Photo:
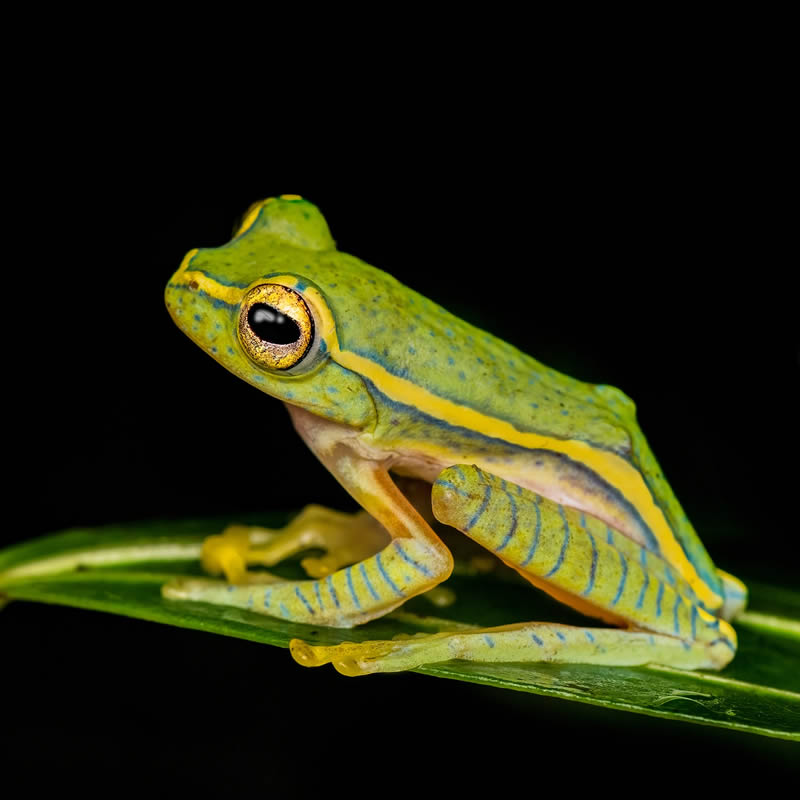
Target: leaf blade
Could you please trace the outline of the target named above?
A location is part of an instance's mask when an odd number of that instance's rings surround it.
[[[69,531],[0,551],[0,592],[12,599],[61,604],[118,614],[283,647],[294,637],[321,644],[389,638],[399,633],[414,633],[447,624],[423,597],[408,602],[403,611],[352,630],[330,629],[298,624],[242,610],[204,604],[169,601],[161,597],[160,586],[176,574],[199,570],[197,559],[202,538],[220,528],[218,521],[201,520]],[[631,668],[546,664],[482,664],[474,662],[450,662],[418,668],[424,674],[560,698],[620,710],[800,741],[800,637],[794,636],[795,619],[772,612],[800,609],[800,596],[790,590],[754,585],[752,593],[755,621],[739,627],[740,652],[724,673],[690,672],[655,666]],[[457,623],[504,624],[512,614],[519,619],[563,618],[571,613],[541,596],[538,609],[528,585],[490,575],[473,575],[467,570],[451,579],[459,602],[445,613]],[[757,618],[759,614],[784,621],[776,630]],[[260,524],[281,524],[286,515],[274,515]],[[496,600],[488,609],[484,599],[489,591]]]

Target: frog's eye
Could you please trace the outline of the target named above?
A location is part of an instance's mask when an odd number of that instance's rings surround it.
[[[241,343],[249,357],[258,364],[272,369],[285,370],[297,365],[307,354],[314,339],[314,325],[313,318],[306,303],[298,292],[279,284],[261,284],[249,290],[242,302],[239,320],[239,335]]]

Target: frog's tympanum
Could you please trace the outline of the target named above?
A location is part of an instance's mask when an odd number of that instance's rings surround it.
[[[501,627],[461,629],[397,640],[315,646],[295,638],[290,653],[307,667],[329,663],[347,675],[401,670],[452,659],[513,662],[565,662],[616,665],[661,664],[684,668],[722,669],[736,653],[736,633],[727,621],[745,606],[746,590],[738,580],[715,567],[665,479],[636,422],[634,404],[615,387],[583,383],[552,370],[508,344],[464,322],[380,270],[337,250],[320,210],[298,196],[286,195],[254,204],[232,241],[222,247],[191,250],[168,284],[165,301],[175,322],[193,341],[235,375],[286,404],[294,427],[314,454],[364,510],[352,515],[310,505],[281,532],[234,525],[203,543],[203,564],[214,578],[174,580],[163,587],[164,597],[238,607],[296,622],[347,629],[381,616],[447,579],[454,565],[451,553],[431,526],[434,518],[468,536],[530,582],[565,604],[615,627],[591,627],[513,620]],[[323,553],[301,561],[309,579],[288,581],[261,569],[312,547]],[[255,451],[277,423],[268,407],[263,418],[242,421],[242,435]],[[413,503],[391,475],[425,481],[427,506]]]

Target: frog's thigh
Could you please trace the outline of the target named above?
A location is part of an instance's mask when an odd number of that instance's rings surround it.
[[[408,598],[426,591],[448,577],[452,569],[452,557],[447,549],[412,505],[396,487],[384,468],[346,452],[339,452],[330,467],[342,483],[391,537],[391,541],[376,554],[318,580],[285,581],[255,573],[247,584],[237,585],[202,579],[178,579],[163,587],[162,592],[167,598],[199,601],[239,607],[296,622],[342,627],[351,627],[383,615],[405,602]]]
[[[246,571],[248,565],[272,566],[297,553],[312,548],[318,548],[326,551],[322,557],[309,557],[302,560],[301,565],[312,578],[325,577],[344,565],[358,562],[374,554],[387,544],[389,536],[374,519],[365,512],[347,513],[336,511],[317,505],[309,505],[281,530],[275,530],[251,526],[231,525],[221,535],[211,536],[203,542],[202,563],[208,572],[215,575],[223,574],[230,583],[246,583],[251,580]]]
[[[496,553],[503,561],[562,601],[582,611],[614,623],[669,637],[686,651],[696,644],[714,654],[711,666],[723,667],[734,655],[737,637],[729,624],[708,612],[698,603],[690,587],[660,557],[592,517],[554,502],[471,466],[456,466],[443,472],[432,489],[433,509],[437,519],[457,528]],[[640,640],[621,630],[608,632],[632,643]],[[683,658],[679,652],[673,658],[666,652],[661,663],[675,663]]]

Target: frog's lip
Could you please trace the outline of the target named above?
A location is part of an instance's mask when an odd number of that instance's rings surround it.
[[[213,309],[201,292],[196,292],[193,287],[182,279],[183,266],[173,276],[165,288],[164,299],[165,305],[172,320],[180,331],[190,338],[204,352],[214,355],[213,344],[202,330],[198,330],[193,320],[201,324],[214,324],[211,320]],[[178,302],[182,298],[192,298],[191,304],[186,302]],[[195,308],[195,299],[199,306]]]
[[[178,273],[176,273],[167,285],[164,294],[164,300],[166,308],[171,318],[179,329],[186,332],[186,327],[182,318],[178,313],[179,304],[173,300],[171,300],[171,296],[176,297],[185,290],[173,282]]]

